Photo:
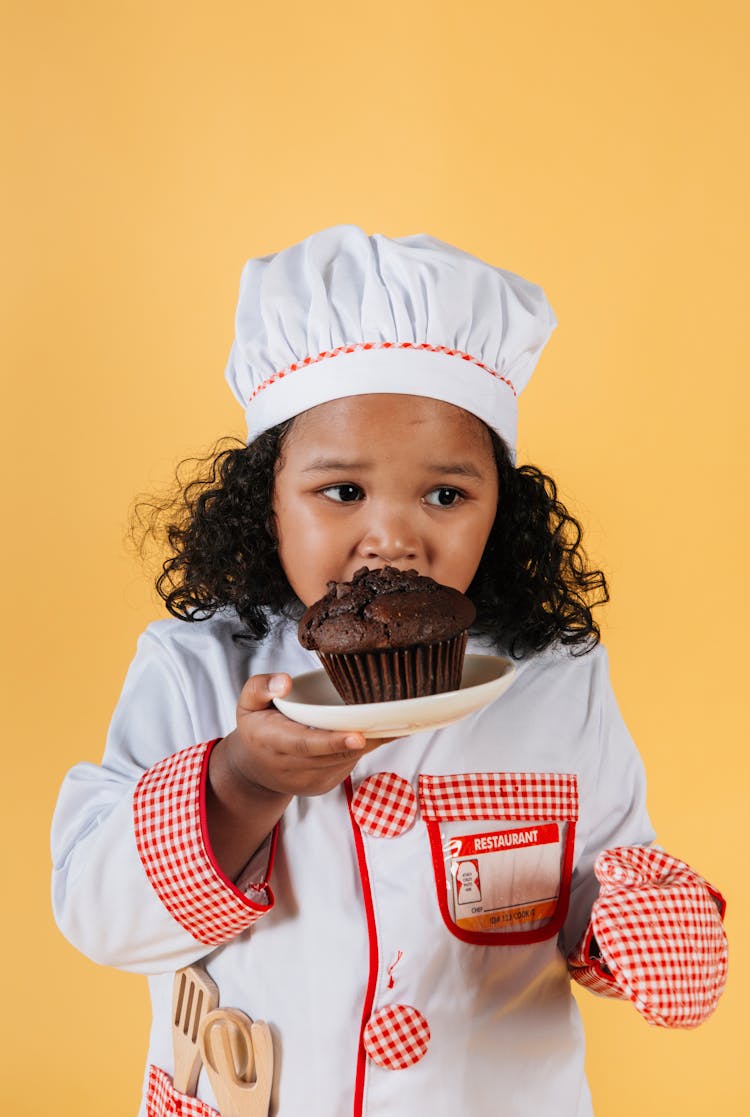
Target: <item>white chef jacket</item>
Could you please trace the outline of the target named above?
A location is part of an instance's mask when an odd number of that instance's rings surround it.
[[[172,887],[184,906],[165,903],[170,858],[160,883],[139,855],[134,822],[134,791],[165,763],[180,765],[192,746],[221,737],[235,727],[237,698],[249,674],[285,671],[294,675],[318,666],[316,657],[299,646],[294,625],[278,620],[265,640],[249,648],[231,641],[241,626],[234,614],[227,611],[199,624],[167,619],[150,625],[141,637],[111,724],[102,765],[78,764],[64,781],[53,824],[53,905],[60,928],[75,946],[97,962],[148,975],[154,1011],[147,1063],[172,1074],[171,1003],[174,970],[200,960],[220,990],[220,1001],[270,1025],[276,1060],[271,1112],[276,1117],[453,1117],[462,1112],[477,1117],[585,1117],[593,1112],[585,1078],[582,1028],[565,960],[585,929],[598,888],[592,866],[602,848],[650,843],[655,838],[646,811],[643,767],[612,696],[604,648],[576,658],[560,648],[521,661],[511,688],[495,702],[449,727],[395,740],[362,757],[348,782],[322,796],[295,798],[280,822],[268,889],[258,882],[269,869],[269,844],[261,850],[236,887],[213,869],[208,920],[255,903],[254,920],[238,931],[230,918],[214,936],[192,918],[190,891]],[[379,787],[384,772],[418,809],[394,836],[379,836],[351,815],[361,787]],[[362,1043],[369,1030],[391,1006],[416,1016],[420,1051],[395,1070]],[[202,1071],[196,1095],[215,1107],[211,1086]],[[489,651],[472,639],[469,652]]]

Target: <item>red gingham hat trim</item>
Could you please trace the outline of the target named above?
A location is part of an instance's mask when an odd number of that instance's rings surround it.
[[[214,946],[224,943],[246,929],[274,905],[274,897],[266,881],[257,885],[258,901],[254,901],[239,891],[218,866],[210,849],[205,818],[205,786],[208,761],[214,741],[189,747],[167,757],[145,772],[135,790],[133,801],[136,846],[149,881],[170,915],[202,944]]]
[[[475,357],[463,351],[443,346],[437,346],[426,343],[385,341],[383,342],[365,342],[339,346],[331,350],[321,352],[315,356],[308,356],[276,372],[259,384],[248,398],[248,406],[259,393],[279,380],[299,370],[322,361],[344,354],[367,350],[398,349],[420,350],[435,353],[440,353],[469,362],[484,370],[490,375],[510,388],[514,396],[518,396],[513,382]]]
[[[420,810],[425,821],[455,821],[489,819],[518,820],[547,820],[576,821],[578,817],[578,800],[577,781],[574,774],[562,773],[507,773],[482,772],[436,776],[419,775]]]
[[[175,1091],[171,1078],[160,1068],[151,1064],[149,1071],[147,1094],[147,1117],[220,1117],[217,1111],[202,1100]]]

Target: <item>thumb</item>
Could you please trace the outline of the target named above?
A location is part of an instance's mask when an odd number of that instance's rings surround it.
[[[291,677],[287,674],[282,673],[278,674],[268,674],[251,676],[244,685],[238,701],[238,713],[248,713],[266,709],[271,706],[274,697],[281,697],[291,689]]]

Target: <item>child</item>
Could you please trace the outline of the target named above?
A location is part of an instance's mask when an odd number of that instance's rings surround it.
[[[228,380],[246,410],[250,445],[218,454],[206,483],[185,489],[185,518],[169,528],[173,552],[157,584],[174,618],[150,625],[141,639],[115,714],[101,767],[79,764],[65,780],[53,825],[55,912],[71,942],[96,961],[149,975],[154,1015],[143,1115],[214,1114],[218,1103],[204,1072],[191,1102],[172,1083],[171,999],[175,971],[198,961],[218,986],[220,1001],[270,1025],[275,1062],[271,1112],[279,1117],[453,1117],[457,1114],[578,1117],[593,1112],[583,1070],[584,1044],[569,975],[602,994],[626,998],[653,1024],[693,1027],[714,1009],[727,974],[722,898],[688,866],[652,847],[641,763],[618,712],[591,608],[607,597],[603,574],[586,566],[578,526],[557,500],[552,481],[533,467],[514,468],[517,400],[556,322],[541,289],[429,237],[369,237],[355,227],[336,227],[278,254],[249,262],[243,273]],[[467,593],[479,610],[468,651],[514,655],[517,677],[500,699],[452,725],[387,742],[296,725],[271,704],[290,689],[291,677],[320,665],[297,641],[296,618],[334,582],[347,580],[360,566],[412,568]]]

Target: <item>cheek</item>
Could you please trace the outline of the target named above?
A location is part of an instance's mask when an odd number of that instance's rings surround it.
[[[451,535],[448,552],[453,575],[450,583],[463,592],[469,587],[481,560],[495,520],[495,507],[492,506],[465,525],[463,530],[457,530]]]
[[[300,523],[300,517],[294,503],[290,499],[282,486],[277,485],[273,504],[274,520],[279,558],[289,580],[293,581],[288,563],[293,562],[294,555],[299,552],[299,542],[304,530]]]
[[[287,500],[282,490],[275,505],[279,560],[289,583],[294,592],[305,605],[310,605],[324,594],[329,580],[340,578],[340,563],[341,543],[334,527],[321,509],[303,500]]]
[[[289,505],[280,504],[277,523],[280,552],[288,549],[292,541],[297,548],[304,545],[307,561],[314,561],[316,551],[326,545],[326,541],[333,536],[335,532],[327,517],[304,501],[299,501]]]

